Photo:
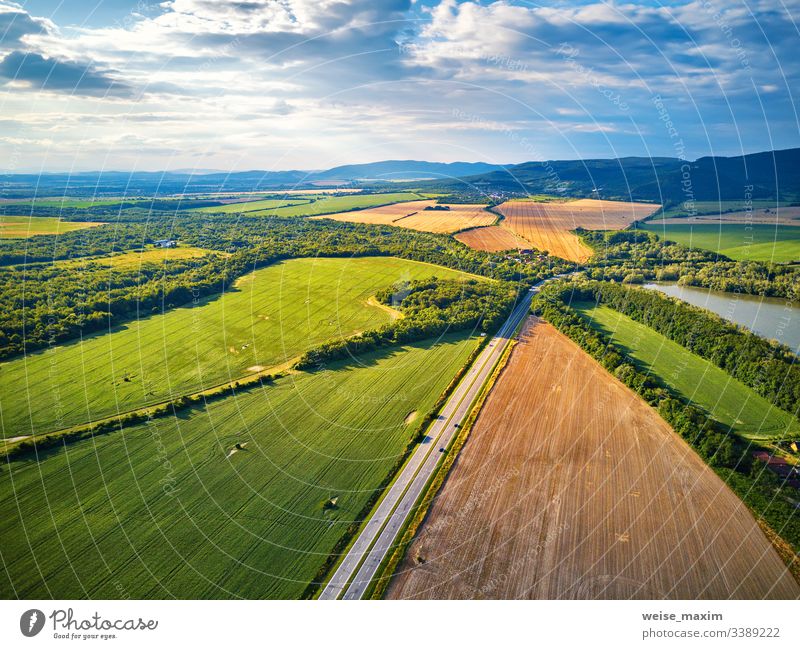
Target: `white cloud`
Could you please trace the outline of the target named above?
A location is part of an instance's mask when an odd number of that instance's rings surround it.
[[[564,157],[564,137],[569,137],[569,151],[588,146],[587,156],[615,151],[671,153],[650,100],[654,92],[663,95],[684,136],[696,138],[701,149],[738,144],[737,129],[744,142],[764,142],[764,124],[751,79],[771,98],[766,111],[791,125],[798,77],[797,32],[790,18],[799,1],[793,0],[782,9],[765,0],[742,6],[711,5],[705,0],[665,6],[598,1],[580,6],[538,7],[528,3],[443,0],[428,10],[407,0],[170,0],[155,10],[103,28],[61,28],[0,0],[0,19],[13,26],[0,47],[0,61],[13,54],[5,72],[27,69],[29,79],[6,73],[8,84],[0,93],[4,118],[0,132],[15,138],[21,128],[33,142],[58,131],[60,141],[49,145],[51,163],[78,151],[85,166],[97,152],[124,160],[131,151],[157,169],[163,152],[189,160],[218,156],[217,167],[247,159],[246,166],[264,166],[264,159],[291,161],[292,166],[319,167],[326,156],[393,146],[408,150],[409,142],[433,138],[457,148],[465,146],[505,162],[525,157],[526,151],[514,151],[504,160],[509,131],[537,141],[537,153]],[[473,125],[453,122],[454,108],[480,117]],[[416,143],[416,157],[431,157],[431,148]],[[651,133],[646,143],[636,137],[637,131]],[[716,143],[706,139],[706,132],[720,134]],[[122,139],[120,133],[140,135],[138,140]],[[50,69],[62,73],[54,81]]]

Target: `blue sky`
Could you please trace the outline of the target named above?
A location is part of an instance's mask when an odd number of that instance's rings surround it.
[[[800,146],[797,98],[800,64],[799,0],[660,2],[542,2],[399,0],[91,0],[87,2],[40,0],[16,3],[0,1],[0,171],[119,169],[312,169],[391,158],[512,163],[529,160],[652,155],[696,157]]]

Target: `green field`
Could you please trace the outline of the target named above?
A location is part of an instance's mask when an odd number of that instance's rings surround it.
[[[745,225],[741,224],[669,224],[665,225],[658,222],[647,222],[640,227],[654,233],[662,238],[688,246],[713,251],[736,260],[783,263],[795,261],[800,261],[800,226],[776,226],[764,224]]]
[[[0,409],[3,437],[7,438],[59,429],[172,399],[286,362],[324,341],[340,338],[387,323],[392,315],[366,301],[379,290],[401,279],[421,279],[434,275],[444,278],[458,277],[460,273],[440,267],[393,258],[305,259],[287,260],[242,277],[230,292],[119,327],[112,333],[94,335],[79,343],[66,344],[0,364]]]
[[[348,211],[356,209],[361,209],[407,201],[422,200],[419,194],[408,192],[395,193],[335,196],[321,198],[310,203],[281,208],[258,211],[248,212],[248,216],[260,216],[271,215],[292,217],[297,216],[310,216]]]
[[[612,337],[614,343],[622,348],[644,368],[688,400],[707,411],[714,418],[737,433],[748,438],[769,438],[800,434],[800,423],[790,415],[772,406],[766,400],[719,368],[649,328],[608,307],[585,303],[574,303],[574,307],[587,318],[602,332]]]
[[[128,202],[136,202],[150,199],[113,197],[115,198],[98,198],[94,199],[76,198],[48,198],[34,199],[29,201],[15,202],[12,204],[22,209],[51,208],[76,208],[83,209],[100,206],[108,206],[118,204],[123,201]]]
[[[308,204],[309,200],[295,199],[268,199],[266,200],[258,200],[233,203],[217,206],[206,207],[194,209],[193,211],[211,213],[223,213],[227,214],[236,213],[247,213],[262,210],[270,210],[271,213],[276,208],[284,206],[292,206]]]
[[[750,210],[756,210],[768,208],[772,209],[790,204],[785,201],[755,199],[750,201],[741,200],[723,201],[698,201],[689,206],[691,211],[682,203],[669,207],[662,211],[657,211],[650,219],[706,215],[718,215],[722,213]]]
[[[449,336],[436,343],[424,342],[361,357],[349,367],[285,377],[273,385],[225,399],[176,418],[164,418],[48,452],[39,460],[14,461],[0,470],[0,556],[5,570],[0,571],[0,598],[298,598],[398,458],[419,423],[475,347],[476,338]],[[247,443],[243,450],[226,457],[237,442]],[[414,411],[421,413],[416,422],[403,422]],[[323,507],[335,498],[335,507]]]
[[[104,223],[92,222],[69,222],[53,217],[9,216],[0,215],[0,239],[9,239],[26,238],[37,235],[56,234],[62,234],[67,232],[99,226]]]

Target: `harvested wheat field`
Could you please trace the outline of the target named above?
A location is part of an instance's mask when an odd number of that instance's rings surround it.
[[[551,325],[530,318],[503,374],[494,388],[470,436],[388,591],[390,598],[585,599],[656,599],[799,598],[800,588],[743,504],[651,408]]]
[[[505,217],[500,225],[509,229],[530,242],[532,247],[547,251],[561,258],[578,262],[586,261],[592,254],[592,250],[570,231],[578,227],[593,230],[614,230],[626,227],[635,220],[642,219],[656,211],[661,206],[654,204],[585,199],[570,201],[550,202],[510,201],[502,204],[496,208]]]
[[[434,200],[423,200],[400,203],[379,207],[314,217],[312,218],[325,218],[349,222],[390,225],[422,231],[441,233],[451,233],[473,227],[488,226],[496,222],[497,216],[484,210],[485,204],[454,204],[443,206],[450,209],[442,210],[425,209],[437,206]]]
[[[526,248],[530,247],[530,244],[516,235],[508,229],[497,226],[490,226],[466,230],[455,235],[454,236],[457,240],[474,249],[489,252],[495,252],[514,249]]]

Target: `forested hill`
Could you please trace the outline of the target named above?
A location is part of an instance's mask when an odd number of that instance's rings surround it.
[[[800,201],[800,148],[731,157],[703,157],[691,162],[675,158],[630,157],[614,159],[566,160],[528,162],[488,173],[467,177],[455,182],[428,183],[428,188],[451,189],[471,187],[482,193],[506,193],[557,194],[627,200],[645,200],[663,203],[674,203],[687,201],[746,200],[748,191],[756,198]]]
[[[645,200],[668,204],[696,201],[771,199],[800,202],[800,148],[730,157],[703,157],[691,162],[671,157],[629,157],[610,159],[535,161],[506,166],[464,162],[442,163],[408,160],[393,160],[341,166],[325,170],[307,171],[298,170],[197,173],[185,172],[125,172],[117,171],[39,174],[0,174],[0,198],[27,198],[33,196],[141,196],[152,197],[184,193],[235,192],[340,186],[385,190],[389,185],[395,190],[404,188],[488,195],[552,194],[569,196],[627,200]]]

